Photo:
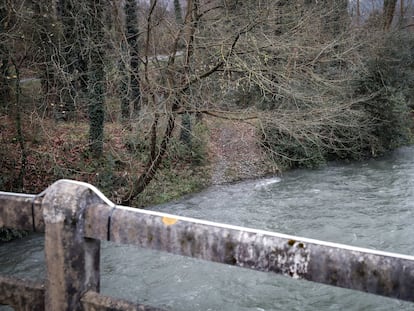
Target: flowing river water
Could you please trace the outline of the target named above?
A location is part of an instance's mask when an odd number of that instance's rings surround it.
[[[332,164],[317,170],[298,170],[289,172],[278,178],[254,180],[228,185],[214,187],[172,203],[156,206],[151,209],[184,216],[243,226],[393,252],[414,255],[414,147],[405,147],[384,158],[361,163],[343,164]],[[172,310],[233,310],[238,311],[305,310],[414,310],[414,304],[377,296],[254,271],[126,246],[103,243],[101,273],[102,293]],[[32,235],[22,240],[0,245],[0,274],[12,274],[36,279],[44,277],[43,235]]]

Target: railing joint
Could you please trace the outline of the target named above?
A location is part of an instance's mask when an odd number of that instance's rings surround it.
[[[36,223],[35,206],[37,202],[37,200],[44,197],[47,191],[47,189],[34,196],[31,203],[32,221],[32,227],[33,232],[37,232],[36,227]]]
[[[107,241],[110,241],[111,233],[111,223],[113,214],[116,208],[116,206],[113,206],[108,216],[107,227]]]

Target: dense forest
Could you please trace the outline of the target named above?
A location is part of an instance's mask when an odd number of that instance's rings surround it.
[[[93,183],[117,203],[141,206],[197,190],[209,184],[209,131],[220,122],[246,122],[256,128],[257,145],[279,171],[301,167],[316,167],[332,160],[357,160],[378,156],[412,141],[412,110],[414,94],[414,29],[412,1],[282,0],[187,0],[183,1],[95,0],[80,1],[70,0],[3,0],[0,5],[0,136],[1,190],[37,193],[59,178],[70,178]]]

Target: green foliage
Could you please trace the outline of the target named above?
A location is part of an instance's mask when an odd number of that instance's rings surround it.
[[[124,167],[123,163],[117,158],[113,155],[107,154],[99,160],[96,166],[93,170],[95,174],[95,179],[94,184],[105,193],[110,197],[113,196],[114,192],[115,192],[123,187],[127,186],[127,181],[123,175],[121,174]]]
[[[182,169],[177,169],[165,168],[158,171],[153,183],[149,184],[131,206],[147,206],[151,204],[161,204],[183,196],[184,195],[196,192],[201,190],[209,184],[209,177],[204,170],[198,169],[193,170],[188,168]]]
[[[176,136],[171,139],[168,155],[164,160],[154,179],[131,205],[134,206],[146,206],[150,204],[160,204],[193,192],[199,191],[208,185],[210,181],[210,176],[206,171],[205,165],[207,160],[207,149],[208,131],[206,125],[201,122],[196,122],[193,127],[192,132],[192,142],[191,147],[182,143]]]
[[[192,136],[191,138],[192,132],[192,128],[191,115],[188,113],[184,113],[182,116],[182,120],[181,125],[182,125],[180,133],[180,139],[182,143],[186,145],[189,149],[191,149],[192,141]]]
[[[379,154],[410,142],[412,121],[410,115],[409,105],[412,100],[414,85],[414,36],[410,33],[402,32],[404,33],[390,33],[384,39],[383,45],[367,60],[366,72],[357,83],[356,88],[356,96],[367,96],[369,99],[361,103],[361,107],[374,121],[374,125],[372,129],[372,135],[378,138],[378,144],[374,154]]]
[[[205,164],[207,156],[207,138],[208,134],[206,126],[200,122],[196,122],[192,130],[189,134],[190,144],[187,139],[183,141],[180,134],[180,142],[175,139],[172,140],[170,156],[169,158],[174,161],[188,163],[197,166]]]
[[[316,137],[296,137],[291,133],[275,128],[272,125],[265,127],[265,132],[266,140],[264,141],[265,145],[272,150],[271,155],[272,159],[283,169],[298,168],[310,168],[317,167],[325,163],[325,160],[323,152],[320,147],[321,143],[320,141],[315,141]]]
[[[143,162],[144,162],[148,159],[149,147],[149,143],[147,138],[143,135],[141,131],[137,130],[139,131],[129,131],[123,138],[123,142],[126,148],[131,155],[137,159],[139,159]]]
[[[6,242],[10,241],[14,239],[23,238],[21,237],[27,236],[28,233],[25,231],[13,229],[8,228],[0,227],[0,242]]]

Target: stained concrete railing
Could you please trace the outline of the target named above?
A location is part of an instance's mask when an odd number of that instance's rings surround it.
[[[62,180],[55,183],[38,196],[7,193],[0,193],[0,226],[39,232],[45,232],[45,251],[47,278],[44,283],[22,280],[10,277],[0,277],[0,304],[9,304],[17,310],[154,310],[158,309],[99,294],[100,277],[99,273],[100,241],[105,240],[159,250],[200,259],[289,276],[296,279],[302,279],[361,291],[414,302],[414,257],[410,256],[376,251],[264,231],[232,226],[150,211],[115,205],[107,199],[93,186],[79,182]]]

